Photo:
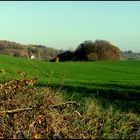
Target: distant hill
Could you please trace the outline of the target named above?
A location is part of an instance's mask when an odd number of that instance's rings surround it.
[[[62,50],[59,50],[52,48],[41,45],[25,45],[10,41],[4,40],[0,40],[0,54],[2,54],[14,56],[18,57],[31,58],[33,55],[34,57],[34,58],[42,60],[49,60],[54,58],[59,54],[63,52]]]

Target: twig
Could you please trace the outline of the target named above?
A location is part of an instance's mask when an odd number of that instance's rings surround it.
[[[22,108],[20,109],[10,110],[4,111],[0,111],[0,115],[2,113],[8,113],[6,114],[10,113],[8,114],[12,113],[15,113],[23,111],[32,110],[34,108]]]
[[[73,111],[81,117],[82,115],[77,111]]]
[[[53,107],[57,107],[62,105],[71,104],[78,104],[74,101],[68,101],[63,103],[52,105],[49,106]]]

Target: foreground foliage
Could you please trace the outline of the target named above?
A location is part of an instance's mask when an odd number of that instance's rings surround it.
[[[62,93],[63,91],[57,89],[55,91],[49,88],[39,88],[35,86],[36,82],[36,78],[31,79],[21,78],[23,79],[13,80],[6,83],[2,83],[0,86],[0,138],[5,139],[20,139],[24,138],[31,139],[40,139],[44,138],[51,139],[85,139],[120,138],[127,139],[131,138],[136,139],[140,139],[140,115],[133,112],[126,112],[120,111],[115,108],[104,100],[109,106],[106,110],[100,105],[101,99],[97,101],[97,98],[93,98],[88,97],[81,100],[75,99],[75,101],[72,101],[72,97],[66,99]]]

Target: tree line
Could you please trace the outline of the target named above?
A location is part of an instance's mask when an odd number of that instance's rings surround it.
[[[122,51],[116,46],[108,41],[104,40],[98,40],[100,39],[94,41],[90,40],[87,40],[79,44],[77,48],[74,50],[69,50],[63,51],[65,50],[59,50],[42,45],[24,45],[14,42],[3,40],[0,41],[0,54],[13,55],[11,56],[20,57],[31,58],[31,56],[35,56],[33,57],[40,60],[52,61],[56,62],[57,61],[63,61],[61,62],[68,61],[89,61],[108,60],[116,60],[125,59],[123,60],[132,59],[140,59],[140,53],[136,53],[130,50],[128,51]]]

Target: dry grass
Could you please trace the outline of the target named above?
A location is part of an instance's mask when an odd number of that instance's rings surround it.
[[[36,88],[38,87],[33,87],[33,83],[32,85],[34,79],[21,79],[19,80],[13,80],[3,84],[1,84],[0,93],[0,101],[1,99],[0,106],[0,138],[4,139],[8,138],[13,139],[31,138],[35,139],[46,138],[71,138],[73,137],[66,133],[69,131],[67,125],[67,120],[65,120],[61,110],[67,106],[72,106],[76,104],[75,102],[65,102],[59,97],[57,92],[53,93],[53,91],[48,88],[42,89]],[[35,80],[34,83],[35,85]]]
[[[36,79],[27,79],[23,78],[23,79],[9,81],[0,85],[0,138],[5,139],[58,139],[93,139],[116,138],[127,138],[140,139],[140,121],[139,117],[135,114],[131,113],[125,114],[119,112],[115,112],[111,106],[109,110],[104,111],[97,101],[93,99],[85,99],[82,111],[80,102],[70,101],[65,101],[61,94],[59,90],[55,91],[51,89],[47,88],[39,88],[35,86],[36,82]]]

